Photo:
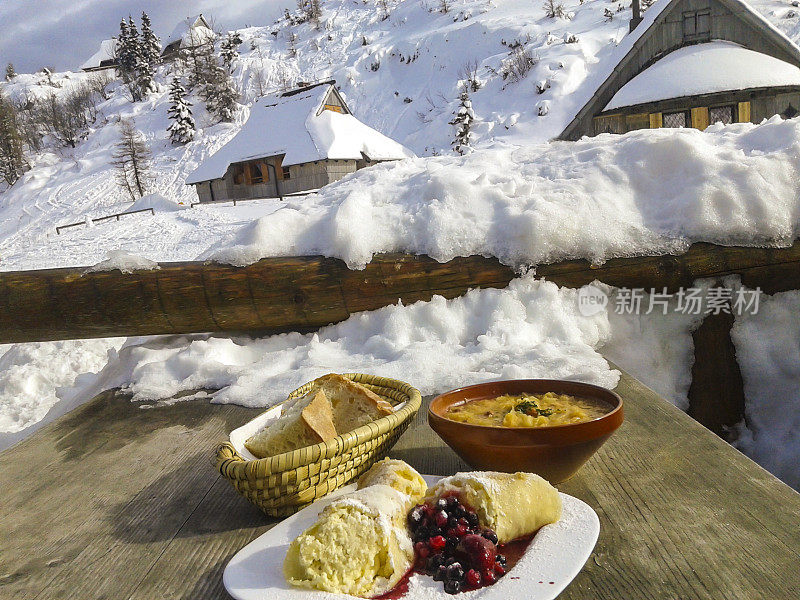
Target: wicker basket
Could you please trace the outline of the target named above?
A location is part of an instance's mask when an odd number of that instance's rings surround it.
[[[281,517],[290,515],[317,499],[356,479],[376,461],[384,457],[400,436],[408,427],[421,404],[420,392],[408,384],[397,380],[369,375],[352,373],[342,375],[365,386],[395,406],[405,401],[404,406],[395,412],[328,441],[263,459],[245,460],[228,441],[220,445],[216,453],[216,466],[223,476],[244,496],[269,516]],[[304,395],[314,383],[309,382],[291,393],[286,400]]]

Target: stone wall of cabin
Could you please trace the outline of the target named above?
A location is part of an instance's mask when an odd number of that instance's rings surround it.
[[[584,135],[595,135],[594,117],[603,110],[620,88],[634,77],[666,54],[682,46],[712,40],[725,40],[737,43],[744,47],[796,65],[798,61],[784,49],[765,36],[762,31],[746,22],[717,0],[682,0],[666,10],[665,14],[659,16],[664,21],[653,30],[645,34],[633,50],[617,67],[608,84],[598,89],[590,102],[579,114],[575,127],[564,139],[578,139]],[[710,9],[710,34],[702,38],[684,39],[683,30],[683,12]]]

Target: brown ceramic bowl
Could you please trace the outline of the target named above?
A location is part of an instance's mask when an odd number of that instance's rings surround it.
[[[437,396],[430,404],[428,412],[429,425],[463,460],[476,469],[509,472],[519,471],[536,473],[553,483],[561,482],[572,476],[600,447],[623,422],[623,402],[619,395],[602,387],[583,383],[560,380],[529,379],[489,382],[456,389]],[[442,415],[449,406],[472,400],[527,393],[538,394],[553,392],[591,399],[608,404],[609,412],[599,418],[582,423],[543,427],[495,427],[474,425],[447,419]]]

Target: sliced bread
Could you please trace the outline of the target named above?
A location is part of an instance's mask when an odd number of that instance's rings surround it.
[[[255,457],[264,458],[333,439],[337,434],[333,419],[331,403],[322,389],[316,386],[285,410],[281,416],[245,442],[245,446]]]
[[[338,434],[345,433],[393,412],[392,405],[366,387],[352,381],[338,374],[328,374],[314,381],[315,387],[323,391],[331,404],[334,425]]]

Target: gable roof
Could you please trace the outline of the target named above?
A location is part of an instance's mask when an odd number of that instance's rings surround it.
[[[165,41],[165,45],[169,45],[181,41],[186,34],[192,29],[202,27],[212,31],[212,29],[210,25],[204,17],[202,13],[192,16],[191,16],[178,23],[173,31]]]
[[[116,57],[116,38],[110,38],[112,39],[103,40],[100,45],[98,51],[82,64],[80,68],[83,69],[88,69],[100,66],[102,61],[114,61]]]
[[[187,178],[186,183],[192,184],[224,177],[230,164],[271,156],[284,155],[282,164],[286,166],[328,159],[362,159],[364,155],[372,160],[390,160],[414,157],[413,153],[405,147],[361,122],[352,116],[334,86],[326,84],[309,88],[299,93],[267,96],[260,99],[252,106],[249,118],[242,128],[228,143],[207,159]],[[329,97],[337,99],[345,109],[345,114],[323,109]]]
[[[621,73],[664,22],[671,8],[683,0],[658,0],[644,12],[641,23],[621,40],[618,46],[602,64],[597,66],[591,80],[575,93],[583,93],[585,98],[582,107],[558,137],[558,139],[576,139],[579,135],[579,128],[586,118],[599,113],[610,100],[613,95],[630,79],[622,80]],[[782,57],[788,62],[800,66],[800,48],[763,16],[743,0],[715,0],[738,18],[757,30],[786,56]]]

